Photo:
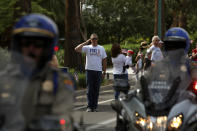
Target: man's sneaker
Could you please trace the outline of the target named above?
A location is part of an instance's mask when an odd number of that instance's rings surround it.
[[[87,108],[86,112],[92,112],[92,109],[88,108]]]

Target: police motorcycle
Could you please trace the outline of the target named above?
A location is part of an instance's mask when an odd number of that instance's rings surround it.
[[[197,91],[197,62],[193,61],[190,64],[192,81],[191,81],[189,86],[188,87],[186,92],[182,93],[182,96],[180,97],[182,100],[172,107],[168,116],[168,124],[167,122],[168,127],[167,131],[171,131],[175,130],[182,131],[196,131],[197,129]],[[184,99],[181,98],[184,97]]]
[[[176,88],[180,85],[181,77],[179,76],[176,77],[170,73],[172,72],[166,68],[167,66],[166,64],[162,62],[161,64],[157,64],[154,68],[155,69],[150,69],[150,73],[146,74],[140,78],[140,82],[138,83],[137,88],[136,90],[128,91],[123,91],[127,88],[120,86],[114,85],[114,89],[118,91],[124,92],[125,95],[119,97],[119,100],[112,104],[112,108],[117,112],[117,119],[116,130],[119,131],[164,131],[167,127],[166,128],[167,122],[167,117],[169,112],[171,108],[175,103],[178,98],[179,94],[177,91],[178,88]]]
[[[192,91],[189,87],[196,87],[195,83],[188,74],[187,65],[186,66],[187,60],[184,56],[185,38],[182,42],[182,38],[175,37],[172,41],[164,42],[166,45],[165,50],[168,50],[166,57],[161,61],[159,62],[140,78],[135,90],[129,91],[129,87],[128,89],[127,86],[123,86],[114,82],[114,89],[124,93],[124,95],[120,96],[118,101],[111,104],[112,107],[117,113],[116,130],[119,131],[188,131],[192,131],[196,130],[197,123],[196,118],[197,106],[196,97]],[[175,27],[170,35],[182,35],[183,30]],[[174,50],[174,46],[173,44],[180,49]]]

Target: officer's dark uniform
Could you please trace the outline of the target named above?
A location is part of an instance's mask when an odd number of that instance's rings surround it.
[[[36,119],[45,116],[57,116],[61,119],[62,118],[67,119],[71,112],[72,108],[73,100],[73,83],[71,79],[66,73],[62,73],[61,71],[51,67],[50,65],[47,65],[42,71],[34,76],[30,81],[27,89],[26,89],[23,101],[23,112],[27,123],[29,123],[34,119]],[[68,120],[67,120],[67,125],[68,123],[69,125]]]

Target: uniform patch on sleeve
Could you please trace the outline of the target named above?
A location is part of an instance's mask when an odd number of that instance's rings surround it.
[[[64,84],[71,86],[73,86],[73,82],[71,80],[65,79],[64,82]]]
[[[71,91],[75,91],[74,90],[73,84],[74,85],[72,81],[67,79],[64,80],[65,87]]]

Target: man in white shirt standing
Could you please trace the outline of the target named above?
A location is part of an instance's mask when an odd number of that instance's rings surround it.
[[[98,38],[97,34],[93,33],[88,40],[78,45],[75,49],[78,52],[87,54],[86,55],[86,63],[85,67],[86,71],[86,76],[87,94],[87,101],[88,105],[87,108],[87,112],[97,112],[98,101],[99,95],[100,83],[101,85],[102,77],[103,79],[106,72],[107,62],[107,56],[104,47],[100,45],[98,45]],[[91,43],[89,46],[88,43],[91,42]]]

